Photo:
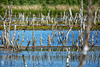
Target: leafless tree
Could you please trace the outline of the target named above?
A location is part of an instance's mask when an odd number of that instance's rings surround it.
[[[88,12],[89,20],[87,26],[86,31],[85,35],[86,34],[85,38],[85,42],[82,53],[80,60],[80,62],[79,67],[83,67],[85,59],[86,56],[89,49],[88,45],[90,44],[88,43],[90,36],[90,32],[92,19],[92,6],[91,8],[92,4],[92,0],[88,0]]]

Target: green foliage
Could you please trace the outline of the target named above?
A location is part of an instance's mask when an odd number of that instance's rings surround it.
[[[98,25],[100,25],[100,22],[97,22]]]
[[[65,5],[69,5],[74,6],[75,5],[80,6],[81,4],[81,0],[5,0],[0,0],[0,4],[4,4],[6,5],[9,4],[10,6],[12,1],[13,1],[13,5],[32,5],[37,4],[42,5],[42,10],[33,10],[31,9],[31,13],[37,15],[39,15],[39,13],[43,13],[44,15],[48,15],[47,14],[49,10],[48,5],[59,5],[57,4],[63,5],[61,4]],[[62,11],[62,13],[65,11],[61,10],[57,10],[56,6],[55,9],[55,10],[50,9],[51,11],[50,10],[51,13],[50,14],[55,17],[57,14],[59,18],[61,14]],[[17,10],[13,9],[13,14],[15,14],[16,13],[18,17],[18,13],[21,13],[19,12],[26,14],[24,15],[29,15],[30,11],[30,10]],[[5,9],[1,7],[3,6],[1,5],[0,6],[0,15],[3,16],[4,16],[5,12]],[[83,0],[83,5],[85,10],[87,10],[88,0]],[[100,1],[98,0],[93,0],[92,4],[93,3],[94,4],[98,4],[98,6],[100,6],[99,2],[100,4]],[[78,10],[73,10],[72,8],[72,12],[74,16],[77,11],[78,13]],[[88,13],[84,11],[84,14]],[[66,11],[67,13],[70,11]]]
[[[42,3],[43,9],[47,9],[47,6],[45,2]]]
[[[73,5],[81,5],[81,0],[0,0],[0,5],[1,3],[4,4],[8,4],[6,3],[11,4],[11,1],[13,1],[13,4],[16,5],[24,5],[29,4],[27,5],[38,4],[43,4],[43,3],[51,5],[53,4],[54,5],[62,4]],[[93,2],[93,4],[98,3],[98,5],[99,5],[98,1],[99,3],[99,0],[93,0],[92,4]],[[86,6],[88,2],[88,0],[83,0],[84,4],[84,6]]]

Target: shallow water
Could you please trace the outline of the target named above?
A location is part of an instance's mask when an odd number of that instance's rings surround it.
[[[70,57],[69,60],[69,66],[73,67],[77,67],[79,64],[79,62],[80,52],[72,51],[74,52],[59,51],[50,51],[52,52],[44,51],[24,51],[20,52],[4,51],[0,51],[0,67],[25,67],[26,64],[27,66],[28,67],[66,67],[67,61],[66,63],[68,54],[68,52]],[[100,67],[100,61],[99,63],[100,59],[100,52],[96,51],[97,52],[91,51],[93,52],[88,52],[84,66],[85,67]],[[24,58],[21,56],[24,55]]]
[[[67,61],[68,56],[70,56],[69,61],[69,66],[73,67],[77,67],[79,64],[79,58],[81,54],[81,52],[75,51],[59,51],[59,47],[58,50],[52,51],[52,49],[50,53],[50,51],[38,51],[40,50],[34,51],[23,51],[19,52],[6,50],[7,51],[3,50],[0,50],[0,67],[26,67],[24,66],[31,67],[66,67],[67,63],[66,61]],[[100,67],[100,48],[98,48],[97,51],[90,51],[88,52],[84,66],[85,67]],[[40,46],[40,42],[41,34],[42,34],[43,41],[41,42],[43,42],[43,46],[47,46],[48,42],[48,37],[49,33],[51,37],[52,36],[52,31],[50,30],[36,30],[34,31],[35,37],[36,38],[37,38],[36,44],[34,45],[39,46]],[[79,30],[73,30],[73,32],[72,30],[69,34],[68,40],[66,45],[69,46],[67,45],[72,45],[72,32],[74,33],[74,40],[78,39],[79,34],[78,31]],[[22,42],[22,46],[26,46],[27,44],[27,37],[31,42],[32,38],[32,30],[26,30],[25,33],[25,38],[23,44]],[[90,41],[91,39],[92,34],[94,38],[94,44],[98,45],[99,47],[100,43],[99,45],[100,41],[100,31],[99,31],[97,43],[96,42],[96,31],[91,31],[90,36]],[[57,31],[54,31],[54,33],[56,32],[56,35],[53,35],[54,37],[54,43],[52,40],[51,45],[54,46],[61,46],[62,44],[63,43],[59,44],[57,40],[57,36],[59,36],[59,33],[57,33],[61,30],[57,30]],[[19,30],[19,44],[22,40],[23,32],[24,32],[23,30]],[[62,32],[64,32],[64,35],[62,35],[60,34],[62,39],[65,38],[66,33],[67,35],[67,30],[63,30]],[[14,33],[13,29],[11,32],[10,30],[10,40],[12,39],[13,35],[13,31]],[[15,41],[18,37],[18,31],[16,31],[16,36]],[[3,31],[0,31],[0,35],[1,35]],[[1,46],[1,42],[0,44]],[[31,44],[30,45],[31,47]]]
[[[35,30],[34,33],[34,35],[37,40],[35,45],[38,46],[40,46],[40,42],[41,34],[43,39],[42,41],[43,45],[43,46],[47,46],[48,44],[48,37],[49,33],[51,38],[52,37],[52,30]],[[74,33],[74,41],[76,41],[76,38],[78,40],[79,33],[78,30],[74,30],[72,31],[70,32],[68,38],[66,46],[72,45],[72,32]],[[22,46],[26,46],[27,44],[27,37],[28,39],[28,40],[32,41],[32,35],[33,33],[32,32],[34,31],[30,30],[25,30],[24,41],[22,44]],[[57,35],[59,38],[59,31],[61,30],[57,30],[53,32],[54,33],[53,37],[54,35],[54,38],[51,42],[51,46],[62,46],[62,43],[59,44],[57,39]],[[93,34],[94,42],[94,44],[99,45],[100,45],[100,31],[97,32],[99,32],[98,35],[97,44],[96,41],[96,31],[91,31],[90,34],[90,41]],[[19,30],[19,42],[18,41],[19,45],[22,40],[24,30]],[[64,30],[61,32],[65,32],[64,33],[62,36],[60,32],[60,34],[62,41],[64,39],[66,35],[68,30]],[[12,29],[10,32],[10,41],[12,39],[14,31]],[[18,38],[18,31],[16,31],[16,35],[15,40],[17,40]],[[1,36],[3,31],[1,30],[0,30],[0,34]],[[32,46],[32,42],[31,42],[29,46]],[[85,41],[85,37],[84,35],[84,39]],[[56,32],[56,36],[55,34]],[[0,44],[1,46],[1,42]]]

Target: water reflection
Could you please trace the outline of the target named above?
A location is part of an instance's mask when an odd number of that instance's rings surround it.
[[[78,66],[81,53],[76,51],[70,51],[70,54],[69,51],[50,51],[52,52],[44,51],[33,51],[35,52],[31,51],[26,52],[28,51],[17,52],[19,53],[14,52],[14,53],[12,52],[0,51],[0,67],[7,67],[5,66],[10,67],[66,67],[68,61],[67,60],[68,56],[69,58],[69,66],[72,67],[76,67]],[[99,63],[100,59],[100,52],[98,51],[94,51],[90,52],[90,50],[87,55],[84,67],[91,67],[89,66],[94,67],[99,67],[100,65],[100,61]]]

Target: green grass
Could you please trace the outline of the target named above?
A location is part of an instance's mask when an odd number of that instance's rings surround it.
[[[66,48],[68,49],[68,47],[57,47],[55,48],[42,48],[43,49],[41,50],[41,48],[35,48],[34,50],[36,51],[49,51],[47,50],[51,49],[51,51],[66,51]],[[89,51],[100,51],[100,47],[94,47],[92,48],[90,47]],[[77,51],[77,47],[72,47],[74,46],[70,47],[70,51]],[[33,51],[32,48],[28,48],[28,51]],[[21,51],[26,51],[26,49],[21,49]],[[80,49],[79,52],[81,51]]]
[[[0,30],[3,30],[5,28],[2,26],[0,26]]]
[[[52,28],[51,26],[34,26],[34,29],[37,30],[51,30]],[[33,27],[31,26],[17,26],[16,30],[17,28],[17,30],[21,30],[25,28],[26,27],[27,27],[26,30],[33,30]],[[66,27],[58,26],[57,29],[70,29],[70,27]],[[96,30],[96,29],[100,30],[100,26],[94,26],[96,27],[92,27],[91,30]],[[81,28],[79,27],[74,27],[71,29],[75,30],[79,30]],[[3,30],[5,28],[2,26],[0,26],[0,30]],[[12,26],[11,25],[10,30],[14,30],[14,26]],[[55,30],[57,28],[55,27],[54,27]]]
[[[58,50],[62,51],[66,51],[65,48],[61,47],[62,48],[51,48],[51,51],[60,51]],[[71,47],[70,51],[76,51],[78,49],[75,47]],[[41,51],[41,48],[35,48],[35,51]],[[42,48],[42,51],[48,51],[48,48]],[[30,47],[28,50],[29,51],[33,51]],[[26,51],[26,49],[21,49],[21,51]]]

